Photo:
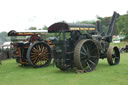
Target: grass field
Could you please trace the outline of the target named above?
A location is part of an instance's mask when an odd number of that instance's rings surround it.
[[[0,65],[0,85],[128,85],[128,53],[125,53],[121,54],[121,60],[119,65],[113,66],[109,66],[106,59],[102,60],[100,60],[98,66],[97,64],[97,68],[92,72],[84,73],[77,73],[69,71],[65,71],[65,72],[60,70],[53,65],[52,64],[48,67],[36,69],[31,67],[19,67],[15,61],[14,59],[13,59],[2,61],[2,65]]]

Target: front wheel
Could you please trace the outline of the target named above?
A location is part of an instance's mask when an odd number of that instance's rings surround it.
[[[110,65],[114,65],[119,64],[120,60],[120,53],[118,48],[116,47],[112,48],[114,47],[109,47],[107,53],[107,60]]]

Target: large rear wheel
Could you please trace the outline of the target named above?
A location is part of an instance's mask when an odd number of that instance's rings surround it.
[[[34,67],[36,68],[48,66],[50,64],[51,60],[51,52],[50,48],[45,42],[39,41],[37,42],[36,42],[29,46],[31,47],[28,48],[27,55],[27,59],[30,64]]]
[[[82,40],[79,42],[78,43],[75,48],[74,53],[74,62],[78,70],[84,70],[85,72],[89,72],[93,71],[96,67],[98,63],[99,58],[98,55],[98,51],[97,46],[93,40],[88,40],[90,39],[86,40]]]

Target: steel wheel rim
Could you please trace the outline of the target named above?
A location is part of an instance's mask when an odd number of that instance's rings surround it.
[[[95,66],[97,65],[97,62],[98,62],[98,57],[97,57],[97,48],[96,48],[95,44],[90,41],[83,44],[83,47],[80,49],[80,52],[84,52],[85,55],[82,54],[82,53],[80,53],[80,59],[81,59],[81,61],[86,61],[84,63],[82,63],[83,69],[85,69],[86,71],[92,71],[94,67],[95,68]],[[82,57],[86,59],[82,59]],[[93,46],[92,48],[91,46]],[[86,52],[85,51],[86,51]],[[84,57],[83,56],[84,56]],[[84,63],[85,63],[85,64]]]
[[[79,49],[79,53],[81,54],[75,56],[80,58],[76,59],[75,60],[76,64],[80,64],[78,65],[76,65],[79,70],[84,70],[85,72],[89,72],[94,70],[95,69],[97,64],[98,64],[98,60],[99,60],[97,47],[95,43],[91,40],[84,40],[81,44],[80,42],[81,48]]]
[[[110,65],[114,65],[119,64],[120,60],[120,53],[118,48],[116,47],[113,48],[111,47],[108,48],[107,57],[108,62]]]

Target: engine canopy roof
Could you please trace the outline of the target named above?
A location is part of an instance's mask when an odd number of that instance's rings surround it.
[[[59,23],[55,23],[48,27],[48,32],[55,32],[66,31],[79,30],[96,30],[96,29],[95,25],[91,24],[81,24],[69,23],[61,22],[57,22]]]

